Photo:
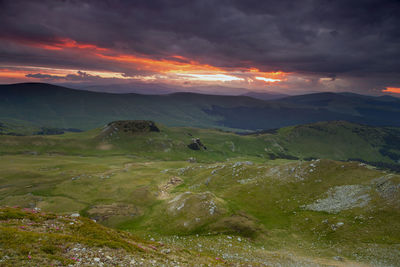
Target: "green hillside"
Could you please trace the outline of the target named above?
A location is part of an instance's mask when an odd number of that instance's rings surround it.
[[[373,163],[397,164],[400,158],[400,129],[392,127],[375,127],[339,121],[332,121],[282,128],[278,130],[245,135],[240,135],[224,131],[186,127],[168,127],[158,124],[159,132],[124,132],[123,126],[104,127],[80,133],[67,133],[60,135],[18,136],[0,135],[0,154],[26,153],[35,154],[55,154],[89,156],[110,156],[129,155],[133,157],[143,157],[155,160],[186,160],[192,157],[201,162],[223,161],[235,157],[250,157],[256,160],[262,160],[279,158],[292,159],[302,159],[323,158],[337,160],[361,160]],[[208,150],[196,151],[187,148],[194,138],[199,138]]]
[[[197,264],[212,265],[217,265],[221,262],[204,253],[200,254],[193,252],[183,248],[145,240],[128,233],[107,228],[95,223],[91,220],[86,218],[39,212],[31,209],[9,208],[0,208],[0,253],[2,266],[67,266],[82,265],[131,266],[140,265],[149,266],[172,265],[193,265]]]
[[[323,122],[284,128],[278,130],[273,134],[262,134],[258,137],[264,138],[268,145],[268,150],[278,155],[281,153],[289,153],[294,156],[305,159],[310,158],[327,158],[337,160],[344,160],[355,159],[378,163],[379,162],[399,164],[400,156],[400,129],[391,127],[374,127],[350,123],[343,121],[335,121],[333,122]]]
[[[400,176],[356,161],[343,162],[354,157],[369,161],[394,164],[399,150],[396,146],[399,129],[365,126],[343,122],[320,123],[284,128],[275,131],[244,136],[220,131],[185,127],[172,128],[146,121],[117,121],[87,132],[45,136],[0,136],[0,206],[19,206],[30,210],[2,209],[0,215],[2,238],[0,252],[7,265],[23,265],[61,263],[74,263],[71,257],[94,263],[94,257],[115,266],[127,258],[147,264],[157,265],[174,261],[184,266],[192,266],[194,254],[202,263],[212,265],[265,266],[396,266],[400,259]],[[48,246],[38,239],[41,231],[46,233],[46,238],[51,241]],[[198,150],[191,149],[188,145],[200,141],[202,145]],[[30,211],[57,213],[57,215],[38,215]],[[122,232],[117,232],[94,223],[87,218]],[[84,259],[83,247],[92,254]],[[55,227],[63,228],[62,232],[53,231]],[[99,248],[105,253],[97,256]]]

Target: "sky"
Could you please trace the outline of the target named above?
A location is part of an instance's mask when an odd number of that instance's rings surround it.
[[[129,85],[145,84],[191,91],[201,87],[203,91],[218,94],[236,94],[244,90],[290,94],[299,94],[313,92],[351,92],[375,95],[391,93],[400,96],[400,0],[370,0],[297,0],[189,0],[75,0],[0,0],[0,83],[37,82],[76,85],[100,85],[104,88],[114,84]]]

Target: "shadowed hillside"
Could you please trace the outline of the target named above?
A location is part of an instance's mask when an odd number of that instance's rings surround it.
[[[101,126],[111,121],[120,120],[150,120],[170,126],[189,126],[205,128],[217,128],[233,130],[251,130],[270,129],[320,121],[343,120],[371,125],[400,126],[400,100],[393,98],[372,97],[353,94],[322,93],[291,97],[275,100],[265,101],[245,96],[226,96],[206,95],[191,93],[177,93],[166,95],[151,95],[99,93],[75,90],[49,84],[33,83],[6,85],[0,85],[0,122],[18,121],[19,123],[51,128],[74,128],[86,130]]]
[[[29,122],[36,125],[63,128],[89,129],[101,126],[111,121],[139,119],[152,120],[172,126],[187,126],[210,127],[217,126],[219,117],[210,115],[204,111],[215,105],[229,107],[262,105],[263,101],[247,97],[203,95],[188,93],[178,93],[167,95],[112,94],[108,93],[99,93],[69,89],[64,87],[47,84],[33,83],[0,86],[0,121],[17,120]]]

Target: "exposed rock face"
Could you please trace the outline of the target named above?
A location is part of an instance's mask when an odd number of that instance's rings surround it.
[[[175,176],[171,178],[167,183],[160,186],[160,189],[158,197],[160,199],[166,199],[170,197],[169,192],[171,189],[181,184],[184,181],[179,177]]]
[[[193,150],[199,150],[204,149],[204,150],[208,149],[204,145],[200,140],[199,138],[193,138],[192,141],[192,143],[188,145],[188,149],[189,148]]]
[[[395,205],[400,206],[400,184],[397,183],[391,180],[392,176],[393,175],[388,175],[372,180],[373,184],[375,184],[375,188],[376,192],[378,192],[379,196],[385,199],[390,203]]]
[[[139,120],[126,120],[124,121],[115,121],[108,124],[107,126],[116,129],[121,132],[129,133],[146,132],[160,132],[159,128],[157,127],[153,121]]]
[[[367,205],[370,201],[370,197],[368,193],[368,187],[360,185],[344,185],[342,186],[337,186],[330,189],[327,193],[328,196],[326,198],[317,200],[313,203],[305,206],[305,209],[309,210],[318,211],[324,211],[330,213],[337,213],[343,210],[346,210],[358,207],[363,207]]]
[[[120,134],[132,134],[152,132],[160,132],[160,130],[153,121],[141,120],[125,120],[123,121],[115,121],[108,124],[104,127],[100,135],[103,139],[107,139],[118,136]]]

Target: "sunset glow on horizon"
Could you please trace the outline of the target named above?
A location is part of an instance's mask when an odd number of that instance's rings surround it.
[[[260,80],[266,82],[278,82],[282,80],[278,79],[268,78],[262,77],[255,77],[256,80]]]
[[[349,7],[340,2],[330,4],[331,8],[324,8],[316,1],[304,3],[292,0],[289,8],[282,2],[271,4],[261,0],[251,1],[185,1],[172,4],[173,1],[123,1],[32,1],[18,1],[4,0],[4,7],[0,9],[2,26],[0,34],[0,84],[27,82],[38,82],[80,85],[90,84],[102,86],[121,83],[147,83],[160,88],[164,85],[172,89],[181,87],[195,92],[197,87],[210,87],[210,93],[223,94],[251,91],[297,94],[316,92],[350,92],[375,95],[397,93],[396,89],[381,88],[398,88],[400,83],[397,36],[391,27],[399,20],[397,10],[389,3],[380,3],[372,8],[378,15],[369,17],[370,11],[367,5],[360,4],[354,11],[359,20],[348,21],[347,13],[341,11]],[[359,48],[361,44],[354,44],[354,40],[365,40],[365,32],[375,37],[368,40],[368,47]],[[191,15],[194,9],[197,15]]]
[[[392,93],[400,94],[400,87],[385,87],[387,88],[383,90],[383,92],[387,92]]]
[[[254,67],[246,68],[223,68],[201,63],[179,55],[172,55],[165,58],[155,59],[147,57],[122,53],[111,49],[97,46],[93,44],[81,43],[71,39],[65,38],[59,38],[55,42],[47,43],[39,43],[19,41],[25,46],[30,46],[52,52],[60,53],[65,50],[80,54],[82,58],[89,57],[104,61],[123,64],[125,68],[131,68],[134,72],[145,73],[131,75],[118,72],[111,72],[86,69],[80,70],[85,73],[100,78],[131,79],[146,81],[152,81],[160,79],[171,83],[176,82],[177,78],[188,81],[203,82],[219,82],[223,83],[230,82],[242,82],[246,85],[251,85],[256,80],[266,84],[280,82],[287,74],[281,71],[275,72],[263,72]],[[69,75],[76,74],[79,70],[75,69],[56,69],[40,66],[31,66],[27,67],[19,66],[14,70],[4,69],[0,71],[0,77],[5,78],[31,78],[54,79],[61,80]],[[6,68],[10,66],[3,66]]]

